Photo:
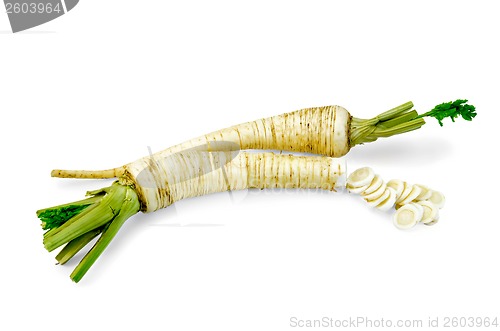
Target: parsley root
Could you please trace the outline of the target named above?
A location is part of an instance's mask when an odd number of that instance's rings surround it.
[[[36,213],[42,222],[42,228],[48,231],[44,234],[43,243],[48,252],[64,246],[55,258],[62,265],[98,236],[98,240],[77,266],[70,277],[75,282],[80,281],[114,237],[127,219],[140,211],[151,212],[164,208],[182,199],[218,192],[251,188],[296,188],[333,190],[344,185],[342,179],[345,173],[342,162],[331,158],[344,156],[353,146],[418,129],[425,123],[423,116],[435,117],[441,126],[444,118],[449,117],[453,120],[459,116],[470,122],[476,115],[474,106],[466,105],[467,99],[439,105],[429,112],[420,115],[413,109],[413,104],[409,102],[381,114],[371,119],[361,119],[351,116],[347,110],[339,106],[314,107],[238,125],[202,136],[117,168],[97,171],[79,170],[53,170],[51,176],[69,178],[119,178],[111,186],[86,193],[90,198],[41,210]],[[393,223],[400,228],[408,228],[420,222],[430,226],[437,221],[437,211],[444,203],[444,196],[423,186],[412,185],[399,181],[385,182],[369,168],[362,168],[354,172],[347,180],[347,188],[353,193],[360,193],[369,204],[382,210],[387,210],[396,205],[397,209]],[[242,149],[259,149],[304,152],[325,155],[321,156],[297,156],[268,153],[238,153]]]
[[[310,153],[333,157],[340,157],[348,153],[351,148],[357,145],[375,141],[380,138],[393,136],[418,129],[425,124],[423,117],[435,117],[441,125],[444,118],[449,117],[453,120],[459,116],[468,121],[472,120],[476,115],[474,106],[466,104],[467,100],[455,100],[457,101],[440,104],[430,111],[420,115],[413,109],[413,102],[408,102],[381,114],[371,119],[361,119],[354,117],[344,108],[340,106],[331,106],[308,108],[289,113],[237,125],[195,138],[157,153],[158,157],[164,157],[170,154],[201,146],[207,146],[208,151],[219,150],[219,142],[231,143],[236,150],[252,149],[275,150]],[[84,170],[54,170],[51,176],[66,178],[116,178],[121,176],[137,163],[149,162],[147,157],[134,163],[111,169],[94,171]]]
[[[166,158],[151,158],[149,163],[139,170],[144,164],[137,164],[135,169],[137,176],[133,177],[126,174],[109,187],[87,193],[88,199],[40,210],[36,213],[42,221],[42,228],[48,230],[44,235],[43,241],[46,249],[52,251],[59,247],[66,245],[55,258],[63,265],[96,236],[101,235],[93,247],[82,260],[70,276],[73,281],[78,282],[85,274],[111,241],[126,220],[141,210],[147,212],[166,207],[182,199],[218,192],[251,188],[263,189],[272,188],[296,188],[333,190],[337,187],[343,185],[342,178],[345,174],[345,167],[342,161],[326,157],[281,155],[270,153],[245,153],[217,152],[183,152],[173,154]]]

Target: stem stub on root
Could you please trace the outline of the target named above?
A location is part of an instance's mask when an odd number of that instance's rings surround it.
[[[132,187],[115,182],[109,187],[90,192],[93,196],[87,199],[67,204],[44,209],[37,212],[38,217],[42,220],[42,227],[49,230],[44,234],[44,244],[47,250],[51,251],[63,245],[66,245],[59,253],[56,258],[60,264],[64,264],[91,241],[95,237],[100,235],[98,240],[77,266],[70,277],[73,281],[78,282],[85,274],[109,244],[125,221],[139,211],[140,207],[138,196]]]

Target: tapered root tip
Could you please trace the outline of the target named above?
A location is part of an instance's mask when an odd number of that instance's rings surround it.
[[[101,170],[94,170],[96,171],[88,170],[65,170],[55,169],[51,171],[51,177],[64,178],[68,178],[91,179],[103,179],[116,178],[121,176],[124,172],[124,168],[113,168],[115,169]]]

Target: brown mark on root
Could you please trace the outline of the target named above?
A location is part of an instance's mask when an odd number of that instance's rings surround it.
[[[120,184],[124,185],[131,186],[137,194],[140,205],[140,210],[144,212],[147,210],[146,198],[143,190],[141,186],[137,184],[132,175],[128,170],[125,170],[122,176],[118,179]]]
[[[351,136],[351,132],[352,128],[351,125],[353,116],[351,115],[349,115],[347,123],[347,128],[348,146],[348,152],[352,146]]]

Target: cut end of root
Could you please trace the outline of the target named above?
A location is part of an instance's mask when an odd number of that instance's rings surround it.
[[[440,209],[444,207],[445,203],[445,199],[444,195],[440,192],[436,191],[432,191],[430,197],[427,199],[435,205]]]
[[[424,212],[423,207],[415,203],[411,203],[405,205],[398,209],[394,215],[393,222],[396,227],[400,229],[408,229],[413,227],[420,222],[423,216]]]
[[[364,167],[356,170],[349,175],[347,181],[347,185],[355,189],[356,188],[360,188],[369,185],[373,180],[375,176],[374,170],[368,167]]]
[[[438,207],[431,202],[429,201],[418,201],[417,203],[423,207],[423,212],[424,210],[423,216],[420,222],[424,224],[428,224],[432,222],[437,222],[439,218],[439,211]]]

